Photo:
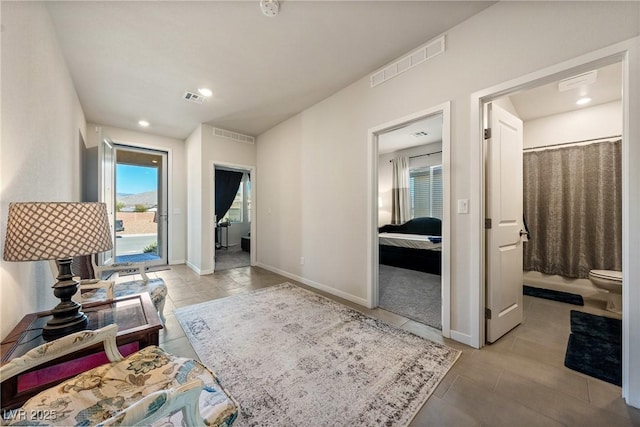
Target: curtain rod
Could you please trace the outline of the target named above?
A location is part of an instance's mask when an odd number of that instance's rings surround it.
[[[523,149],[523,151],[528,151],[541,149],[560,146],[590,142],[602,141],[615,138],[621,138],[623,135],[614,135],[612,136],[604,137],[592,139],[583,140],[579,141],[567,142],[547,145]]]
[[[442,153],[442,151],[437,151],[435,152],[422,154],[413,156],[409,156],[410,159],[425,156],[429,156],[435,154]],[[390,162],[394,161],[392,160],[394,159],[390,160],[388,161]]]

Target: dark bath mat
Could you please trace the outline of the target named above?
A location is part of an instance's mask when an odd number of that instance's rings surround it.
[[[571,333],[590,336],[621,345],[622,339],[622,325],[621,320],[613,318],[591,314],[574,310],[571,310],[570,314],[571,318]]]
[[[569,338],[565,360],[565,365],[569,368],[588,375],[619,386],[622,384],[622,369],[621,320],[571,310],[571,327],[572,333]]]
[[[581,295],[564,292],[540,288],[523,285],[523,294],[526,295],[541,298],[582,306],[585,304]]]

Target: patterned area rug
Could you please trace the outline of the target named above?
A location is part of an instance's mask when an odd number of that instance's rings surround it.
[[[202,362],[214,370],[241,406],[241,415],[233,426],[407,426],[459,356],[460,352],[401,330],[323,297],[285,282],[280,285],[177,309],[175,314]]]

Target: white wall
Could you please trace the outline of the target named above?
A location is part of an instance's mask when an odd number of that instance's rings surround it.
[[[442,142],[438,142],[409,148],[390,153],[380,154],[378,162],[378,196],[381,202],[378,213],[378,227],[391,223],[392,190],[393,174],[393,168],[390,161],[395,158],[405,156],[410,157],[440,151],[442,150]],[[442,164],[442,153],[441,153],[409,159],[410,169],[425,167]]]
[[[639,3],[546,2],[500,2],[447,32],[446,52],[372,89],[367,76],[332,96],[259,136],[257,144],[260,185],[258,216],[261,232],[257,260],[268,267],[302,277],[307,281],[357,301],[365,300],[367,287],[367,167],[367,130],[390,121],[450,100],[452,104],[451,180],[452,204],[458,199],[470,199],[470,206],[481,206],[479,195],[472,191],[478,178],[471,175],[470,146],[479,142],[470,140],[470,95],[480,90],[638,35],[640,31]],[[473,221],[480,213],[472,211],[469,215],[452,215],[451,330],[458,337],[470,336],[472,327],[470,289],[479,285],[471,280],[469,237]],[[299,258],[305,256],[305,265],[300,267]]]
[[[188,244],[187,255],[187,265],[199,273],[202,262],[202,219],[203,215],[202,192],[202,169],[201,165],[202,143],[202,129],[199,125],[186,140],[186,163],[187,170],[186,174],[187,182],[187,240]]]
[[[524,136],[523,145],[525,149],[546,145],[607,137],[622,134],[623,117],[621,100],[564,113],[549,116],[524,122]]]
[[[79,133],[85,134],[85,118],[55,35],[48,12],[42,3],[28,2],[2,2],[1,7],[1,94],[2,123],[1,136],[0,214],[1,220],[0,247],[4,247],[4,231],[6,226],[8,203],[24,201],[80,201],[80,166]],[[26,313],[52,308],[58,301],[53,295],[50,287],[54,282],[48,262],[0,262],[0,335],[4,338]]]
[[[88,147],[96,147],[98,143],[98,135],[95,127],[101,127],[103,136],[111,138],[114,142],[131,146],[154,149],[168,152],[168,245],[168,263],[173,264],[185,263],[186,257],[186,229],[187,225],[186,210],[187,205],[186,156],[185,142],[183,140],[151,134],[146,132],[140,132],[98,124],[88,123],[86,143]]]

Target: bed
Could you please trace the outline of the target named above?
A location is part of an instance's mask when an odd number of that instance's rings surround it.
[[[403,224],[395,225],[390,224],[379,228],[379,260],[381,264],[440,275],[441,271],[441,219],[429,217],[422,217],[410,220]]]

